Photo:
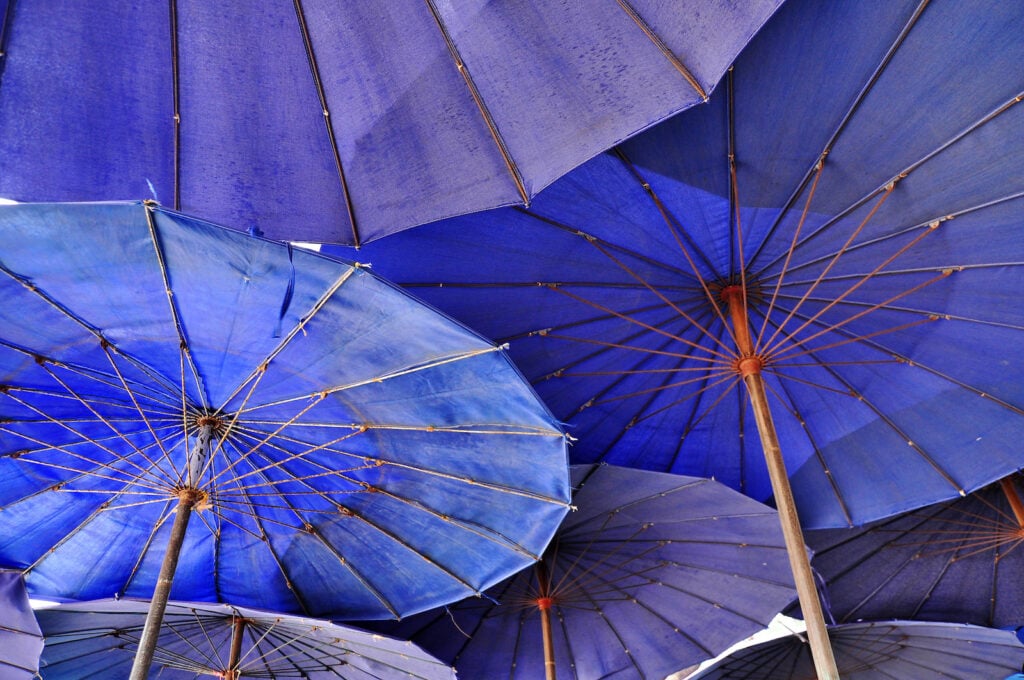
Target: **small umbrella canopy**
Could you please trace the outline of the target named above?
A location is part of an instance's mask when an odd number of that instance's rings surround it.
[[[1024,616],[1024,550],[1024,516],[1018,519],[1006,494],[1019,498],[1018,482],[1010,477],[1001,483],[972,493],[968,497],[923,508],[859,528],[811,531],[805,537],[816,553],[812,563],[826,583],[829,606],[833,618],[840,623],[862,620],[905,619],[960,622],[993,627],[1019,626]]]
[[[454,671],[413,644],[326,621],[216,604],[169,602],[150,676],[168,680],[191,680],[208,676],[237,680],[245,678],[305,678],[309,680],[388,678],[411,680],[454,680]],[[37,612],[46,640],[40,675],[47,680],[75,680],[126,677],[146,615],[146,603],[129,600],[108,600],[65,604]]]
[[[372,243],[359,255],[383,274],[486,335],[510,342],[513,357],[578,442],[571,450],[574,462],[598,461],[714,478],[763,501],[772,496],[753,415],[739,386],[746,372],[759,367],[802,522],[812,528],[856,525],[961,495],[1024,466],[1024,362],[1018,348],[1024,340],[1024,309],[1015,293],[1024,285],[1024,69],[1024,4],[1003,2],[847,3],[794,0],[783,5],[738,59],[728,84],[718,88],[709,103],[674,117],[567,175],[540,195],[528,210],[505,209],[428,225]],[[755,348],[741,349],[731,309],[737,310]]]
[[[831,628],[830,634],[843,680],[920,680],[925,677],[957,680],[989,678],[1000,679],[1021,669],[1024,659],[1024,647],[1012,631],[957,624],[903,621],[842,624]],[[815,677],[806,642],[799,636],[792,634],[742,649],[697,674],[689,676],[688,680],[810,680]]]
[[[32,611],[21,573],[9,570],[0,570],[0,676],[8,680],[29,680],[36,677],[40,656],[43,646],[43,637],[35,616]]]
[[[773,616],[795,597],[782,537],[774,511],[711,480],[613,467],[573,466],[575,511],[566,518],[537,568],[528,569],[489,590],[484,598],[470,598],[447,608],[421,614],[383,628],[415,641],[440,658],[454,664],[460,677],[532,679],[545,677],[544,619],[549,619],[556,678],[662,678],[680,668],[711,658],[738,640],[766,626]]]
[[[630,0],[603,3],[466,0],[459,2],[334,2],[329,0],[127,3],[120,0],[0,0],[0,195],[27,202],[156,198],[165,204],[243,230],[256,226],[273,239],[360,243],[412,225],[472,211],[525,202],[560,175],[630,135],[704,100],[739,51],[782,1]]]
[[[357,266],[257,238],[148,204],[20,204],[0,207],[0,502],[0,562],[23,568],[30,593],[45,599],[150,598],[168,542],[186,518],[173,598],[232,603],[306,615],[372,619],[405,615],[467,596],[528,565],[541,553],[566,512],[569,493],[564,434],[499,348]]]

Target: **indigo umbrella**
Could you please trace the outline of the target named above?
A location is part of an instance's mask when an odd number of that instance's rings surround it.
[[[430,220],[504,205],[523,204],[560,175],[625,138],[674,113],[704,101],[729,64],[782,1],[624,0],[602,3],[470,0],[370,3],[311,0],[228,1],[172,0],[168,3],[80,2],[69,0],[0,0],[0,195],[20,201],[67,201],[154,198],[169,206],[239,229],[257,228],[273,239],[357,244]]]
[[[0,562],[23,570],[31,594],[46,599],[94,599],[113,595],[154,599],[153,622],[169,596],[334,618],[369,619],[403,616],[473,594],[536,560],[566,512],[569,492],[564,433],[501,349],[356,265],[249,236],[150,204],[21,204],[0,207],[0,318]]]
[[[164,680],[189,680],[209,676],[230,680],[249,678],[303,678],[314,680],[389,678],[408,680],[455,680],[453,670],[411,643],[330,622],[221,604],[170,602],[160,631],[151,674]],[[73,602],[37,612],[46,639],[40,675],[48,680],[73,680],[126,677],[146,618],[146,603],[134,600]]]
[[[596,461],[712,477],[762,500],[774,497],[800,563],[804,555],[789,486],[804,526],[817,528],[856,525],[970,492],[1023,466],[1024,361],[1010,349],[1024,343],[1024,310],[1013,293],[1024,284],[1024,105],[1024,4],[991,2],[824,3],[796,0],[786,3],[747,47],[707,105],[684,112],[579,168],[544,191],[528,209],[507,209],[436,223],[373,243],[361,255],[382,272],[486,335],[511,342],[513,357],[578,441],[574,462]],[[804,609],[816,598],[811,570],[804,562],[798,568]]]
[[[783,539],[775,513],[769,508],[711,480],[602,465],[581,465],[572,467],[574,511],[567,516],[540,563],[499,584],[479,597],[405,619],[398,624],[382,623],[383,630],[413,640],[443,660],[452,662],[461,678],[646,678],[659,680],[678,669],[714,657],[735,642],[765,627],[777,612],[795,597]]]
[[[22,576],[18,571],[0,570],[0,675],[7,680],[30,680],[37,677],[40,656],[43,646],[43,637],[35,616],[32,611]]]
[[[830,614],[839,623],[862,620],[903,619],[958,622],[991,627],[1016,627],[1024,617],[1024,547],[1024,505],[1020,503],[1019,475],[1014,475],[963,498],[930,506],[856,528],[809,531],[806,536],[808,543],[816,552],[811,564],[825,581]]]
[[[922,678],[941,678],[951,680],[963,680],[967,678],[1002,678],[1021,669],[1024,659],[1024,647],[1012,631],[957,624],[906,621],[843,624],[832,627],[830,632],[842,676],[846,680],[918,680]],[[739,650],[709,668],[690,676],[687,680],[808,680],[815,677],[806,642],[799,634],[782,637]]]

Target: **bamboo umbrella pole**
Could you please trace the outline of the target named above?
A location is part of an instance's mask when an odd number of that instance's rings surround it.
[[[550,616],[550,609],[553,603],[553,599],[550,593],[550,576],[543,559],[536,564],[536,573],[538,581],[539,596],[537,600],[537,606],[540,612],[543,639],[545,680],[556,680],[556,675],[552,630]]]
[[[721,293],[728,304],[728,309],[740,355],[736,367],[747,387],[768,469],[775,500],[801,609],[807,628],[807,634],[818,680],[840,680],[833,652],[829,640],[820,600],[818,596],[777,434],[767,397],[760,358],[756,355],[748,323],[745,292],[737,286],[730,286]]]
[[[1019,527],[1024,529],[1024,501],[1022,501],[1012,477],[1006,477],[1000,480],[1000,484],[1005,495],[1010,504]]]
[[[198,487],[203,468],[212,451],[215,430],[220,422],[212,418],[202,418],[198,423],[200,427],[195,446],[189,451],[187,463],[188,473],[186,484],[178,492],[179,501],[161,568],[144,625],[130,675],[130,680],[145,680],[153,658],[176,569],[190,517],[195,506],[206,497]]]
[[[245,624],[245,619],[240,616],[233,616],[232,621],[232,636],[225,680],[239,680],[241,675],[239,667],[243,639],[243,635]]]

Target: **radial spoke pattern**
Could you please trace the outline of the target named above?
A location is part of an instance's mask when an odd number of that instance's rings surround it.
[[[1024,59],[1024,42],[1007,27],[1022,20],[1021,10],[996,3],[976,31],[978,12],[950,3],[909,1],[844,7],[797,0],[786,4],[757,36],[707,103],[632,138],[552,185],[528,207],[442,221],[370,246],[359,255],[445,311],[511,347],[512,355],[578,442],[571,451],[576,462],[599,461],[713,477],[762,500],[772,494],[741,385],[744,372],[763,375],[802,521],[812,528],[858,524],[975,490],[1023,465],[1016,447],[1024,404],[1024,375],[1005,349],[1019,344],[1024,321],[1012,292],[1020,288],[1024,265],[1019,229],[1024,211],[1024,186],[1017,171],[1024,159],[1024,81],[999,66]],[[953,44],[946,42],[951,25],[966,27]],[[736,327],[737,318],[750,332],[750,348]],[[791,44],[794,33],[807,37],[800,51]],[[854,35],[838,26],[866,27]],[[435,257],[415,258],[428,247]]]
[[[765,507],[709,480],[598,465],[573,467],[576,512],[569,516],[545,553],[543,561],[485,593],[485,598],[470,598],[447,608],[418,615],[382,629],[414,640],[439,657],[453,662],[460,673],[474,677],[536,678],[543,675],[544,659],[541,618],[545,610],[550,617],[557,677],[601,677],[613,672],[625,672],[627,677],[657,678],[715,655],[745,633],[762,628],[775,600],[792,600],[794,593],[777,517]]]
[[[30,589],[42,597],[150,596],[174,517],[186,498],[195,511],[182,551],[180,593],[285,611],[367,618],[394,617],[476,592],[536,559],[568,506],[564,435],[500,348],[418,303],[363,268],[233,232],[149,204],[6,206],[0,217],[12,244],[0,257],[0,287],[11,300],[0,345],[0,510],[0,554],[25,570]],[[114,283],[94,271],[122,271]],[[109,242],[96,243],[95,229],[109,234]],[[252,572],[270,581],[255,588]],[[19,241],[27,223],[31,236]]]
[[[429,680],[452,678],[451,669],[409,643],[326,622],[225,606],[171,602],[168,608],[151,669],[152,676],[175,679],[205,676],[255,678],[301,677],[315,679],[390,677]],[[42,661],[45,677],[62,678],[85,677],[82,672],[113,677],[127,671],[141,634],[145,613],[144,603],[127,600],[118,602],[102,601],[65,605],[39,613],[47,642]],[[240,635],[237,657],[232,658],[232,641]]]

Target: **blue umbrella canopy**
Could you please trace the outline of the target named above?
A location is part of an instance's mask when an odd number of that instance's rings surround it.
[[[30,680],[37,677],[40,655],[43,648],[43,635],[31,608],[21,572],[9,570],[0,570],[0,675],[7,680]]]
[[[566,512],[569,493],[564,434],[501,349],[356,265],[243,234],[152,205],[111,203],[0,206],[0,420],[0,562],[23,569],[30,592],[45,599],[150,598],[171,533],[187,516],[172,597],[217,601],[307,615],[369,619],[401,616],[476,593],[536,560]]]
[[[995,2],[826,3],[794,0],[783,5],[745,50],[707,105],[684,112],[586,164],[546,189],[528,209],[504,209],[432,224],[370,244],[360,255],[392,279],[490,337],[511,342],[511,354],[578,442],[571,450],[574,462],[599,461],[713,478],[764,501],[773,495],[743,383],[750,372],[761,375],[801,520],[812,528],[857,525],[970,492],[1023,466],[1019,444],[1024,427],[1024,360],[1012,349],[1024,341],[1024,310],[1015,293],[1024,285],[1024,105],[1024,4]]]
[[[1000,679],[1021,669],[1024,659],[1024,647],[1012,631],[957,624],[906,621],[843,624],[832,627],[830,633],[842,677],[851,680],[918,680],[922,678],[961,680],[968,678],[987,678]],[[709,668],[689,677],[693,680],[811,680],[815,677],[806,643],[799,635],[782,637],[739,650]]]
[[[242,230],[255,226],[274,239],[358,243],[424,222],[502,205],[523,204],[556,178],[608,147],[670,115],[704,100],[735,56],[782,1],[635,0],[601,3],[470,0],[368,3],[313,0],[142,3],[35,0],[0,0],[0,195],[26,202],[155,198],[166,204]]]
[[[150,675],[161,680],[190,680],[209,676],[233,680],[248,678],[304,678],[308,680],[363,680],[369,678],[387,678],[397,680],[455,680],[454,670],[410,643],[327,621],[218,604],[173,602],[168,605]],[[126,677],[146,616],[146,603],[130,600],[69,603],[37,612],[46,640],[41,663],[41,675],[48,680],[77,680]]]
[[[567,516],[540,563],[491,588],[483,598],[469,598],[449,607],[413,616],[397,624],[381,624],[384,630],[412,639],[443,660],[453,662],[460,677],[530,679],[545,677],[546,660],[553,664],[556,678],[664,678],[667,674],[711,658],[735,642],[765,627],[779,610],[796,597],[776,512],[712,480],[601,465],[581,465],[572,467],[575,511]],[[550,656],[545,657],[544,619],[550,623]]]
[[[825,582],[831,616],[840,623],[862,620],[903,619],[958,622],[999,628],[1019,626],[1024,618],[1024,547],[1024,506],[1019,505],[1019,474],[960,499],[936,504],[857,528],[808,531],[807,542],[816,550],[812,563]]]

